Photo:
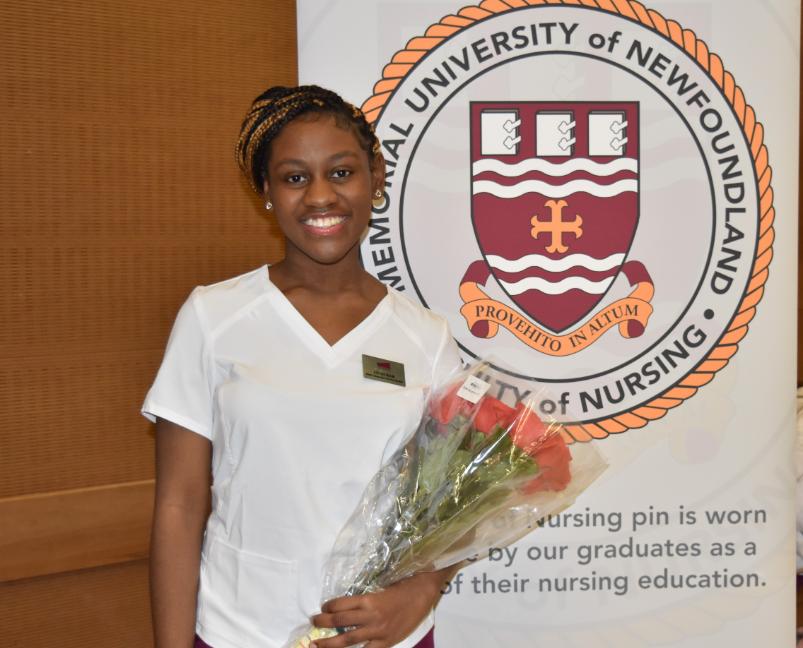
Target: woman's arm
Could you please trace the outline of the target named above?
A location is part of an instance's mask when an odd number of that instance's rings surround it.
[[[342,648],[367,641],[366,648],[388,648],[400,642],[416,629],[438,602],[446,585],[463,565],[456,565],[438,571],[418,573],[393,585],[382,591],[368,595],[336,598],[324,604],[322,613],[313,617],[312,622],[317,627],[356,627],[352,630],[333,638],[316,640],[316,648]]]
[[[151,537],[150,582],[155,648],[192,648],[195,634],[195,622],[201,546],[205,524],[210,507],[211,443],[203,437],[169,421],[158,419],[156,427],[156,481],[155,504]]]

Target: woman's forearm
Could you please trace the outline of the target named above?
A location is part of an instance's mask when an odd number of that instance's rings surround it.
[[[436,571],[428,572],[419,572],[418,576],[430,582],[432,587],[437,590],[437,595],[433,603],[433,607],[437,604],[449,584],[451,580],[464,565],[464,563],[459,563]]]
[[[156,502],[151,542],[150,581],[155,648],[192,648],[194,639],[201,546],[205,521],[205,511],[197,511],[174,505]]]
[[[151,560],[150,564],[151,600],[155,648],[192,648],[194,635],[202,539],[210,504],[211,443],[208,439],[168,421],[158,419],[156,433],[156,495],[151,540]]]

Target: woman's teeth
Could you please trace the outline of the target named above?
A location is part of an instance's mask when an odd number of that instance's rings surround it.
[[[304,224],[313,227],[321,229],[331,227],[345,221],[345,216],[329,216],[331,217],[309,218],[304,220]]]

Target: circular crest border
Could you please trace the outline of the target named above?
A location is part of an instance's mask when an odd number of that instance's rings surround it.
[[[409,40],[404,49],[397,52],[383,70],[383,77],[374,85],[373,94],[361,107],[368,121],[375,124],[398,85],[425,55],[456,33],[484,19],[516,9],[533,6],[565,6],[588,7],[619,15],[649,28],[673,43],[698,63],[719,88],[732,107],[749,144],[756,174],[759,199],[759,215],[758,238],[754,262],[746,290],[734,316],[716,344],[703,360],[677,384],[646,403],[627,412],[593,422],[567,425],[563,433],[568,441],[586,442],[647,425],[650,421],[662,418],[670,410],[696,394],[699,388],[711,381],[737,351],[739,343],[746,334],[763,294],[773,253],[775,211],[773,206],[772,173],[764,140],[764,129],[734,78],[723,66],[722,60],[692,31],[633,0],[484,0],[477,5],[465,6],[456,13],[444,16],[438,23],[430,25],[423,35]]]

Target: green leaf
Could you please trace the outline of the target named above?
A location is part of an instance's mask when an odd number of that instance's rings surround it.
[[[421,465],[419,491],[424,495],[435,492],[446,479],[452,464],[452,458],[463,438],[457,431],[446,435],[438,434],[431,438],[426,449],[420,457]]]

